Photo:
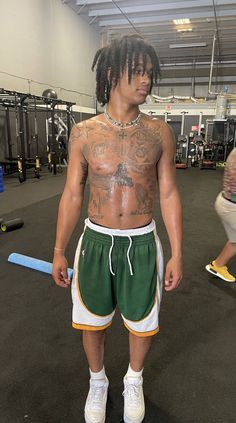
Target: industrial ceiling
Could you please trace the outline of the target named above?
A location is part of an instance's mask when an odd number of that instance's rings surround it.
[[[236,1],[232,0],[118,0],[61,0],[71,7],[94,28],[100,33],[102,42],[105,43],[120,34],[139,33],[154,46],[159,56],[161,64],[165,66],[186,63],[203,64],[211,61],[213,40],[215,36],[215,59],[219,62],[231,64],[236,63]]]

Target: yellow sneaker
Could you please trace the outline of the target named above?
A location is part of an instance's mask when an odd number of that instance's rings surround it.
[[[212,261],[211,263],[205,266],[205,269],[209,272],[228,282],[234,282],[236,281],[235,277],[228,272],[228,270],[227,266],[217,266],[215,265],[215,261]]]

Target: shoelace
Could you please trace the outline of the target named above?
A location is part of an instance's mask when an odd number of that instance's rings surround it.
[[[139,401],[140,393],[140,388],[141,382],[137,383],[139,384],[129,383],[127,384],[122,394],[123,396],[127,396],[129,401],[129,402],[133,403],[134,407]]]
[[[101,404],[103,400],[104,392],[105,388],[102,384],[102,386],[98,386],[94,385],[96,386],[91,386],[91,394],[90,399],[93,404],[94,405],[96,406]]]

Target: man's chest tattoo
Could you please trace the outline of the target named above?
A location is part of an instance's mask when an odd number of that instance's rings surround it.
[[[133,183],[132,178],[128,176],[128,173],[127,168],[125,164],[118,164],[117,170],[114,175],[115,183],[119,186],[124,186],[133,187]]]
[[[151,179],[147,181],[147,184],[143,185],[139,183],[135,183],[136,208],[131,214],[136,215],[143,215],[152,213],[153,208],[156,189],[156,185],[154,180]]]
[[[118,136],[120,140],[125,140],[123,139],[127,138],[127,134],[125,130],[121,130],[118,132]]]

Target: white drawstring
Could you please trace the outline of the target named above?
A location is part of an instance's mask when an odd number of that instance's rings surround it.
[[[150,224],[143,227],[132,229],[125,230],[119,229],[113,229],[104,227],[97,225],[92,222],[91,222],[89,218],[88,217],[85,221],[85,225],[96,232],[102,233],[108,235],[110,235],[112,239],[112,244],[109,251],[109,265],[110,271],[112,275],[116,275],[115,274],[112,268],[112,252],[114,244],[114,236],[118,236],[127,237],[129,238],[129,246],[127,250],[127,258],[129,266],[130,271],[130,275],[133,275],[133,272],[129,254],[130,254],[130,250],[132,245],[132,239],[131,237],[139,235],[143,235],[152,232],[155,228],[155,223],[153,219]]]
[[[130,259],[129,254],[132,244],[132,240],[131,236],[128,235],[129,241],[130,242],[129,245],[127,252],[127,258],[130,270],[130,275],[133,275],[133,272],[131,263]]]
[[[109,263],[110,271],[112,275],[115,275],[114,271],[113,273],[112,264],[112,260],[111,256],[114,244],[114,238],[112,234],[110,234],[110,235],[112,239],[112,244],[109,251]]]
[[[115,276],[115,274],[112,267],[112,252],[114,245],[114,237],[111,233],[110,235],[112,239],[112,243],[109,252],[109,266],[111,274]],[[129,254],[132,244],[132,240],[131,236],[128,235],[127,237],[129,238],[129,246],[127,250],[127,258],[130,270],[130,275],[134,276],[133,275],[133,272],[131,263]]]

